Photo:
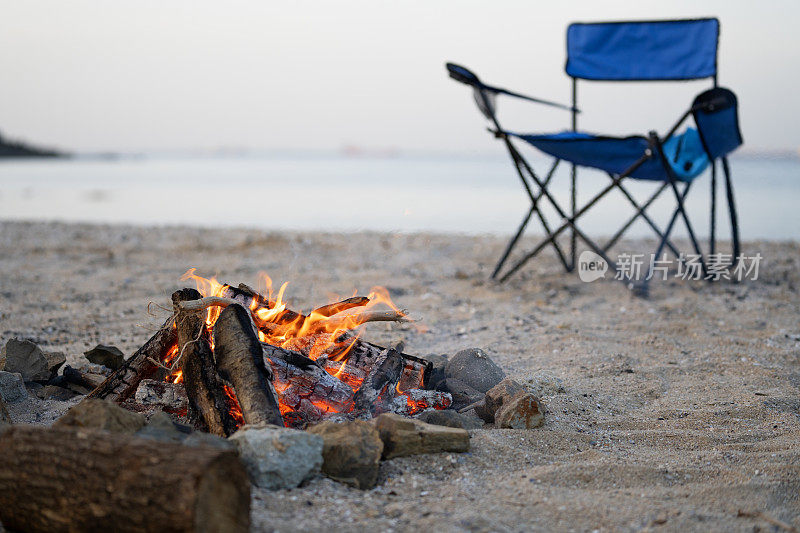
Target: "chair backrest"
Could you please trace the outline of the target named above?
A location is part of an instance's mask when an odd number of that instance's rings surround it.
[[[714,18],[677,20],[587,23],[573,23],[567,29],[567,55],[566,72],[570,77],[591,80],[624,81],[687,80],[713,77],[717,72],[717,50],[719,31],[719,20]]]
[[[738,103],[735,94],[727,88],[715,87],[698,95],[693,102],[692,111],[703,146],[711,159],[725,156],[740,146],[743,142],[739,126],[738,115]]]

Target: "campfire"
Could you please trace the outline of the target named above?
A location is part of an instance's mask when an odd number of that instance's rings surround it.
[[[155,407],[185,418],[195,427],[222,436],[229,436],[244,424],[266,423],[301,429],[324,420],[340,421],[370,418],[389,411],[409,417],[427,409],[447,409],[453,401],[449,393],[430,389],[431,362],[402,352],[402,346],[383,347],[364,341],[360,336],[369,322],[411,322],[407,312],[396,308],[385,288],[376,287],[366,296],[355,296],[318,307],[305,314],[290,309],[285,299],[286,282],[273,294],[271,279],[264,275],[265,289],[261,293],[243,284],[234,286],[198,276],[192,268],[181,279],[194,281],[197,287],[181,289],[172,294],[172,315],[140,349],[87,397],[112,400],[129,409],[139,411]]]

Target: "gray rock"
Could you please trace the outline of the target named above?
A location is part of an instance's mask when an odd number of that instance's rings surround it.
[[[433,354],[423,355],[423,358],[432,363],[432,368],[429,380],[429,388],[436,389],[441,381],[445,379],[444,369],[448,361],[447,357],[443,355]]]
[[[66,388],[55,385],[46,385],[35,390],[36,396],[44,400],[49,400],[66,401],[78,396],[78,393]]]
[[[112,370],[116,370],[124,364],[125,358],[123,352],[114,346],[98,344],[96,347],[84,353],[85,356],[90,362],[102,365]]]
[[[66,355],[62,352],[44,352],[44,355],[47,361],[48,368],[50,372],[50,376],[53,377],[57,375],[59,369],[66,361]]]
[[[3,355],[5,361],[3,371],[21,373],[24,381],[46,381],[50,379],[51,375],[47,359],[41,349],[34,343],[28,340],[10,339],[3,349]]]
[[[182,443],[186,446],[209,446],[226,450],[237,450],[236,446],[233,442],[218,436],[200,431],[194,431],[185,438]]]
[[[483,423],[478,417],[462,414],[455,410],[451,409],[441,410],[430,409],[421,413],[417,418],[423,422],[430,424],[449,427],[460,428],[468,430],[475,429],[479,429],[483,427]]]
[[[478,348],[469,348],[456,353],[448,362],[445,367],[445,378],[450,379],[457,379],[476,390],[480,392],[485,393],[504,378],[505,374],[501,368],[493,362],[485,352]]]
[[[72,408],[54,423],[54,427],[73,427],[105,430],[114,433],[133,434],[145,425],[145,418],[140,414],[129,411],[111,402],[95,399],[85,399]]]
[[[545,371],[539,371],[525,381],[525,384],[534,395],[538,397],[551,396],[565,392],[563,381],[559,378]]]
[[[453,399],[452,408],[458,410],[481,400],[484,396],[484,394],[461,381],[454,378],[448,378],[439,384],[439,389],[450,393]]]
[[[168,415],[162,411],[157,411],[150,419],[145,426],[136,432],[136,435],[141,437],[164,442],[174,442],[179,443],[185,440],[192,431],[191,427],[175,423]]]
[[[11,424],[13,423],[11,419],[10,415],[7,410],[5,403],[0,396],[0,428],[5,424]]]
[[[21,374],[5,371],[0,371],[0,396],[6,403],[12,403],[26,399],[28,397],[28,393],[25,387],[23,378]]]
[[[305,480],[319,473],[323,462],[322,454],[324,442],[322,437],[303,431],[264,425],[262,426],[244,426],[228,438],[237,446],[241,458],[253,483],[260,487],[273,490],[296,487]]]
[[[136,402],[144,405],[165,407],[172,412],[184,409],[188,407],[188,400],[184,386],[179,383],[172,383],[161,380],[145,379],[140,382],[134,396]]]
[[[502,406],[495,414],[495,425],[500,428],[523,429],[529,429],[541,426],[544,422],[544,415],[543,410],[535,396],[524,390],[519,392],[510,399],[504,402]]]

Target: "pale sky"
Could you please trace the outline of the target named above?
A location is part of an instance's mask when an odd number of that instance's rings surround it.
[[[570,82],[564,72],[566,26],[572,21],[647,19],[717,16],[721,21],[719,80],[739,95],[744,143],[751,149],[800,147],[798,76],[800,60],[800,2],[691,1],[561,2],[508,1],[297,1],[285,2],[0,0],[0,96],[0,130],[8,136],[79,151],[111,150],[130,151],[228,147],[331,150],[347,145],[405,150],[490,152],[494,147],[466,87],[447,79],[443,64],[450,59],[476,71],[484,81],[531,95],[568,102]],[[656,129],[664,132],[707,82],[656,84],[580,83],[581,125],[590,131],[626,134]],[[521,131],[553,131],[569,126],[567,113],[503,100],[499,108],[509,128]]]

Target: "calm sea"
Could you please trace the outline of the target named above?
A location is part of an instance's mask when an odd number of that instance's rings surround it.
[[[13,160],[0,162],[0,219],[46,220],[127,223],[146,225],[183,224],[214,226],[248,226],[268,229],[413,231],[432,230],[444,232],[508,234],[514,232],[529,203],[506,156],[423,156],[371,157],[267,155],[246,157],[146,157],[111,160]],[[765,159],[740,156],[731,160],[743,238],[800,239],[800,161],[792,159]],[[592,234],[611,234],[632,211],[624,198],[616,192],[590,212],[581,225]],[[689,205],[699,233],[706,234],[708,226],[709,175],[698,177]],[[605,175],[581,170],[579,203],[609,182]],[[568,206],[569,174],[565,167],[555,174],[552,190],[563,204]],[[670,199],[653,205],[649,212],[660,223],[670,214]],[[631,189],[642,196],[655,187],[651,182],[632,183]],[[630,236],[649,235],[649,229],[641,222],[631,228]],[[544,173],[549,161],[534,158],[533,165]],[[720,207],[725,198],[720,189]],[[539,230],[532,221],[531,231]]]

